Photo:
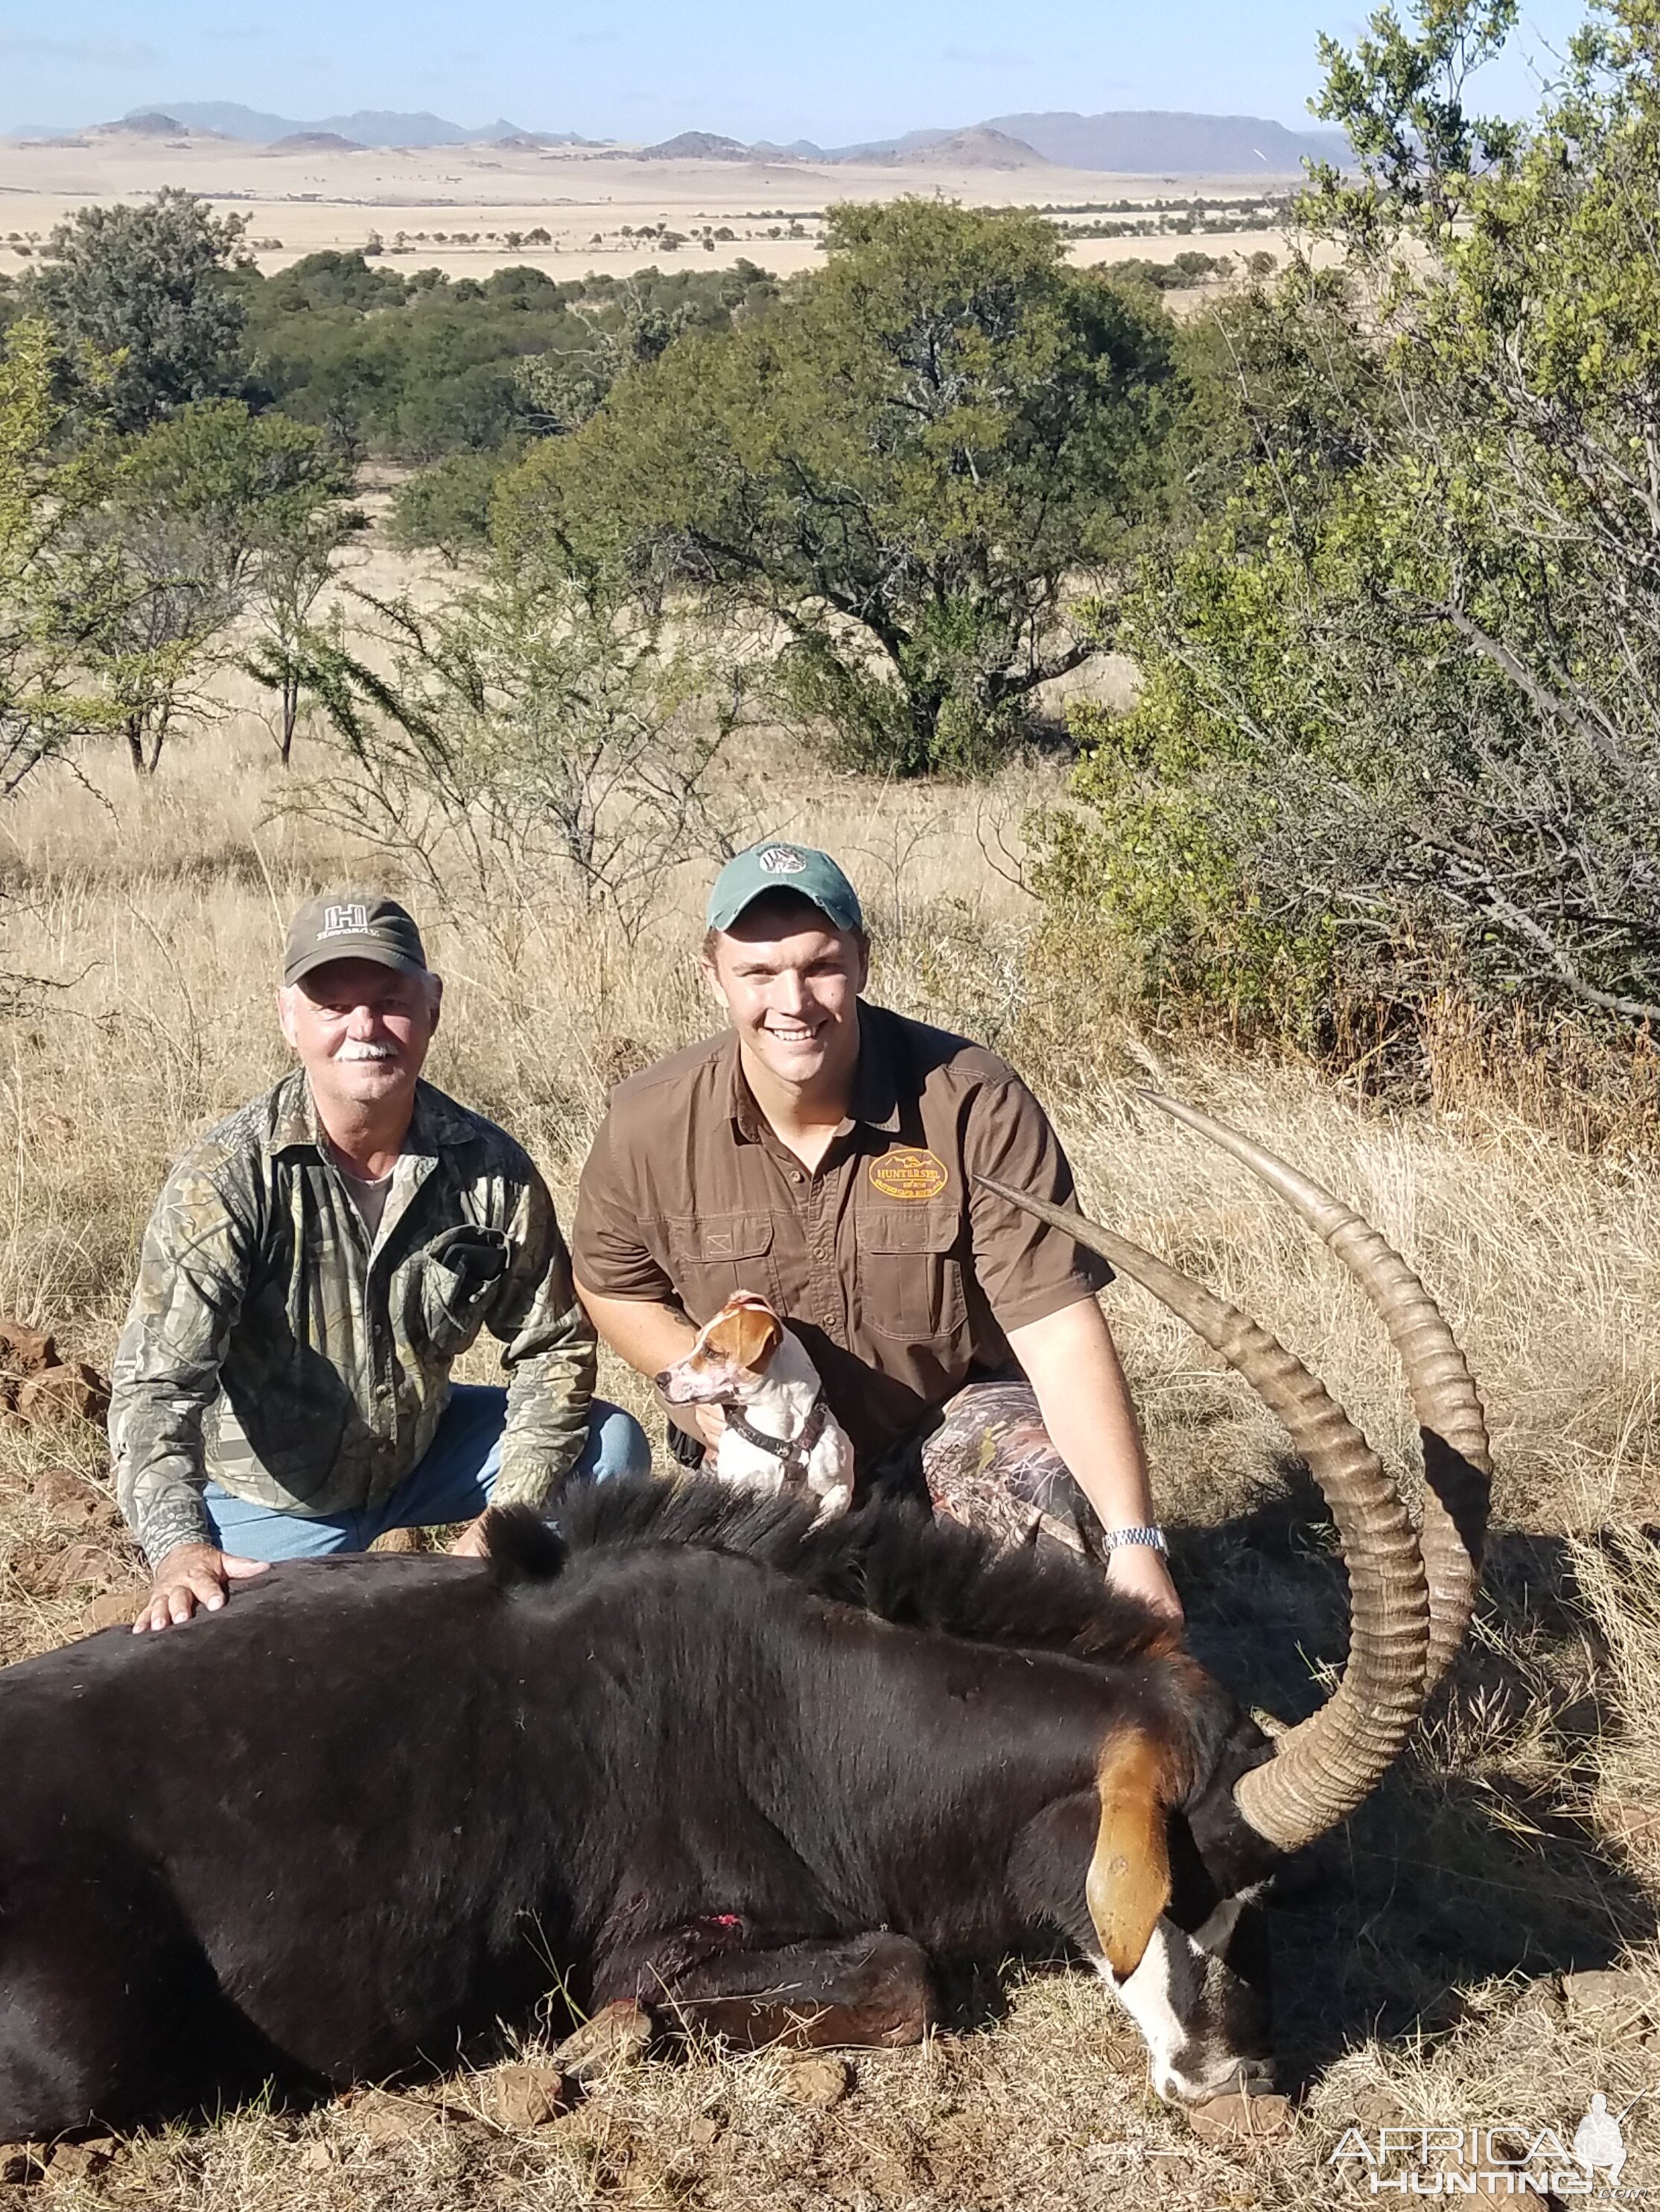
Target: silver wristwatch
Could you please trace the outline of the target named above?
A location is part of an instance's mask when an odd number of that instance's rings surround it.
[[[1122,1547],[1145,1547],[1163,1553],[1168,1552],[1165,1538],[1161,1528],[1151,1524],[1104,1530],[1103,1536],[1104,1547],[1109,1551]]]

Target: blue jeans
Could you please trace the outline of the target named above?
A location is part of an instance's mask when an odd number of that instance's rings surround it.
[[[221,1549],[252,1559],[274,1561],[362,1552],[386,1530],[397,1528],[447,1525],[472,1520],[489,1505],[498,1474],[508,1394],[502,1388],[455,1384],[427,1453],[395,1490],[376,1506],[335,1515],[309,1516],[248,1503],[210,1480],[203,1498]],[[651,1455],[645,1432],[629,1413],[601,1400],[593,1402],[588,1440],[569,1479],[599,1479],[650,1472]]]

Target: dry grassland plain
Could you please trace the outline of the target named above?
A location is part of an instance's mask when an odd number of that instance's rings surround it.
[[[851,2094],[824,2112],[792,2103],[783,2063],[701,2051],[617,2076],[567,2119],[527,2132],[491,2124],[483,2073],[414,2091],[397,2108],[347,2100],[302,2116],[252,2111],[135,2139],[101,2171],[0,2189],[0,2202],[166,2212],[439,2212],[632,2206],[987,2212],[1023,2208],[1323,2206],[1354,2194],[1327,2162],[1350,2124],[1572,2129],[1598,2088],[1615,2110],[1660,2084],[1660,1569],[1650,1540],[1660,1425],[1660,1160],[1651,1121],[1576,1143],[1572,1113],[1527,1114],[1447,1064],[1424,1103],[1377,1104],[1308,1068],[1137,1028],[1103,975],[1051,958],[1005,851],[1046,770],[1012,771],[992,788],[897,789],[831,775],[764,732],[733,767],[732,820],[818,841],[842,854],[868,898],[879,946],[876,996],[988,1041],[1028,1073],[1058,1118],[1091,1208],[1255,1312],[1316,1366],[1411,1485],[1416,1443],[1388,1344],[1334,1261],[1244,1176],[1136,1102],[1148,1074],[1252,1130],[1369,1212],[1441,1297],[1485,1387],[1499,1471],[1486,1593],[1471,1644],[1412,1750],[1368,1808],[1317,1850],[1274,1918],[1289,2135],[1213,2145],[1148,2095],[1142,2049],[1105,1992],[1063,1962],[1025,1961],[957,1991],[946,2029],[916,2051],[854,2057]],[[144,1217],[171,1154],[283,1069],[271,993],[284,915],[302,896],[362,866],[362,854],[272,811],[284,781],[250,703],[232,699],[225,720],[173,745],[143,787],[105,750],[40,778],[3,817],[7,967],[34,979],[0,1024],[0,1310],[52,1327],[67,1355],[108,1366]],[[1329,1529],[1267,1416],[1169,1316],[1130,1285],[1108,1297],[1146,1426],[1197,1649],[1249,1699],[1290,1718],[1309,1709],[1342,1656],[1345,1597]],[[428,900],[421,914],[449,988],[434,1078],[515,1131],[539,1158],[564,1212],[609,1080],[711,1026],[695,962],[704,867],[684,868],[642,945],[551,911],[528,916],[512,971]],[[140,1568],[119,1528],[66,1516],[53,1473],[108,1481],[99,1432],[0,1425],[0,1660],[12,1662],[75,1637],[95,1601],[137,1589]],[[1660,2186],[1660,2100],[1629,2113],[1627,2185]],[[1605,2005],[1564,1973],[1627,1968]],[[601,1386],[650,1414],[636,1384],[609,1365]]]
[[[742,256],[781,276],[818,265],[823,210],[837,201],[890,199],[898,191],[933,193],[983,205],[1100,206],[1104,203],[1228,199],[1287,189],[1286,178],[1154,179],[1071,171],[1043,162],[1012,167],[643,159],[635,150],[480,146],[295,152],[195,136],[173,143],[116,130],[65,142],[0,143],[0,273],[15,274],[31,264],[18,246],[35,244],[82,204],[140,200],[168,185],[198,193],[219,212],[246,216],[252,256],[267,275],[319,249],[357,250],[379,239],[400,268],[438,267],[452,276],[483,276],[499,265],[532,265],[561,280],[658,267],[722,268]],[[1267,228],[1211,238],[1079,240],[1073,251],[1085,262],[1170,252],[1193,245],[1214,252],[1285,252],[1281,234]],[[673,252],[630,234],[660,224],[688,239]],[[550,242],[508,246],[505,235],[545,229]],[[733,234],[706,250],[698,235],[706,228]]]

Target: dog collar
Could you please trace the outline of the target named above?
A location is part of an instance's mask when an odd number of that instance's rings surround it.
[[[800,1431],[794,1439],[777,1438],[754,1428],[734,1405],[725,1407],[727,1425],[743,1440],[779,1459],[786,1480],[805,1481],[808,1458],[827,1424],[828,1408],[822,1388],[814,1400]]]

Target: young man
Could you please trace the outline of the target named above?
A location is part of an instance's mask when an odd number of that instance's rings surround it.
[[[567,1253],[543,1178],[505,1132],[419,1080],[442,1000],[413,919],[392,898],[349,890],[307,902],[289,925],[277,1009],[299,1068],[195,1143],[171,1172],[145,1234],[137,1283],[115,1361],[110,1426],[120,1503],[151,1563],[155,1581],[135,1630],[159,1629],[224,1603],[229,1585],[273,1561],[364,1549],[386,1528],[469,1522],[456,1551],[478,1552],[477,1520],[490,1502],[539,1504],[570,1473],[608,1474],[650,1465],[645,1436],[629,1415],[592,1400],[596,1345],[572,1288]],[[451,1366],[486,1326],[503,1344],[508,1389],[451,1384]]]
[[[1139,1430],[1097,1295],[1110,1272],[1073,1243],[976,1182],[982,1172],[1063,1205],[1073,1202],[1072,1175],[1045,1114],[1004,1062],[975,1044],[862,1001],[870,950],[856,894],[836,863],[822,853],[776,839],[740,853],[720,874],[708,902],[703,973],[731,1024],[727,1032],[640,1073],[617,1089],[583,1173],[572,1245],[582,1300],[606,1341],[639,1372],[652,1376],[684,1356],[700,1324],[739,1289],[761,1292],[787,1321],[818,1364],[830,1407],[854,1444],[860,1486],[922,1479],[943,1509],[1015,1534],[1039,1508],[1065,1511],[1074,1478],[1106,1532],[1111,1579],[1179,1614],[1152,1516]],[[685,1408],[707,1443],[718,1440],[723,1414]]]

